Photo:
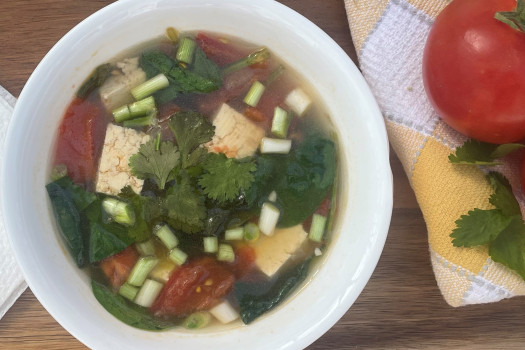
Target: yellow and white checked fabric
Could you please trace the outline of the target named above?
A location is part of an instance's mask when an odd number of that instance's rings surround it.
[[[468,166],[453,165],[448,162],[448,155],[465,141],[465,137],[451,129],[439,119],[426,98],[422,80],[422,55],[427,35],[436,16],[451,0],[344,0],[352,35],[358,56],[360,67],[374,94],[383,113],[391,145],[402,163],[424,216],[428,231],[430,256],[437,283],[447,303],[454,307],[472,304],[495,302],[502,299],[525,294],[525,283],[519,275],[490,259],[487,247],[457,248],[452,245],[450,235],[458,218],[474,208],[487,209],[491,207],[488,200],[492,190],[480,169]],[[525,199],[520,187],[519,170],[520,156],[508,156],[503,165],[495,168],[508,178],[524,212]]]

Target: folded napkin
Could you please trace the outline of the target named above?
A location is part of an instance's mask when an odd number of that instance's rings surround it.
[[[446,302],[454,307],[472,304],[493,302],[518,295],[525,295],[525,283],[521,277],[502,265],[491,260],[486,247],[458,248],[452,246],[450,235],[458,218],[474,208],[487,209],[491,207],[488,200],[492,190],[481,170],[475,167],[453,165],[448,162],[448,155],[465,141],[465,137],[451,129],[439,119],[426,98],[422,80],[422,55],[427,35],[435,17],[451,0],[344,0],[353,40],[362,72],[377,100],[385,120],[390,143],[402,163],[425,219],[428,232],[430,258],[437,283]],[[525,199],[520,189],[519,168],[520,159],[516,156],[508,156],[496,170],[504,174],[509,180],[523,211]]]
[[[3,222],[2,212],[0,207],[0,320],[3,316],[27,287],[22,274],[13,255],[9,244],[7,234]],[[3,159],[3,147],[8,125],[11,117],[16,100],[12,95],[0,86],[0,164]]]

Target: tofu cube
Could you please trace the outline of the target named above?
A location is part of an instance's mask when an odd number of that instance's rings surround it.
[[[117,195],[123,187],[129,185],[136,193],[140,193],[144,181],[135,177],[131,174],[131,170],[128,164],[130,156],[138,152],[140,145],[149,141],[150,136],[146,134],[130,128],[126,128],[113,124],[109,124],[107,128],[98,171],[96,183],[96,191],[113,195]]]
[[[224,153],[231,158],[242,158],[248,156],[252,156],[256,151],[262,139],[265,135],[265,130],[254,123],[242,114],[238,112],[225,103],[223,103],[216,114],[212,119],[215,130],[215,134],[212,139],[207,145],[208,151],[219,153]]]
[[[294,255],[307,239],[308,234],[304,230],[301,224],[288,228],[275,230],[273,235],[270,236],[262,235],[257,241],[252,244],[256,255],[255,265],[265,274],[269,277],[271,277],[287,262],[290,257]]]

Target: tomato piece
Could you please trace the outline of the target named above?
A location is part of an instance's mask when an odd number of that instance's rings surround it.
[[[59,127],[55,158],[55,164],[63,164],[67,166],[68,174],[75,183],[89,183],[95,180],[97,169],[97,159],[99,158],[104,140],[104,136],[107,123],[107,119],[104,108],[99,104],[86,100],[76,98],[71,102]]]
[[[200,32],[195,37],[197,45],[201,48],[208,58],[214,62],[219,66],[223,66],[232,63],[245,57],[248,53],[244,52],[232,45],[225,41],[211,35]]]
[[[100,262],[100,267],[104,273],[110,283],[114,288],[118,288],[125,282],[138,259],[138,255],[134,248],[131,246],[116,254],[111,256],[104,259]]]
[[[482,141],[499,144],[521,140],[525,137],[525,112],[523,106],[525,99],[525,34],[494,18],[495,13],[499,11],[512,11],[516,6],[516,0],[455,0],[450,3],[437,17],[429,33],[423,56],[423,79],[425,88],[431,104],[442,119],[453,128],[468,136]]]
[[[161,293],[150,309],[156,316],[183,316],[188,315],[196,311],[206,310],[216,305],[222,297],[231,291],[235,278],[232,272],[211,257],[203,257],[192,261],[180,267],[173,272]]]

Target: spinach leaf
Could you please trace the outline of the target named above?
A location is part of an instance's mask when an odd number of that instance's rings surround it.
[[[59,225],[61,234],[65,241],[68,249],[78,267],[84,267],[86,263],[87,247],[81,227],[81,216],[75,204],[71,194],[68,190],[63,188],[55,182],[47,184],[46,188],[51,201],[56,218]]]
[[[97,200],[97,196],[93,193],[86,190],[82,187],[74,183],[72,179],[68,176],[64,176],[53,182],[67,191],[70,195],[75,205],[79,212],[85,209],[92,203]]]
[[[268,290],[260,283],[236,282],[234,288],[235,296],[239,303],[240,309],[240,315],[243,322],[247,325],[266,312],[271,310],[280,304],[298,284],[302,282],[306,277],[310,263],[312,258],[309,258],[295,268],[280,276],[272,287]]]
[[[281,227],[290,227],[300,223],[307,219],[315,210],[326,196],[333,183],[335,176],[335,167],[336,161],[335,150],[335,146],[333,142],[319,135],[309,135],[293,154],[289,158],[284,175],[276,186],[276,191],[278,200],[282,206],[283,211],[278,225]]]
[[[128,245],[120,239],[115,235],[101,225],[95,222],[91,222],[90,225],[89,255],[89,259],[91,263],[97,262],[109,256],[116,254],[125,249]]]
[[[137,305],[129,303],[124,297],[113,293],[105,286],[95,281],[92,281],[92,290],[96,299],[108,312],[123,322],[133,327],[151,331],[155,331],[167,329],[175,327],[177,325],[172,322],[158,319],[147,313],[146,309]]]

